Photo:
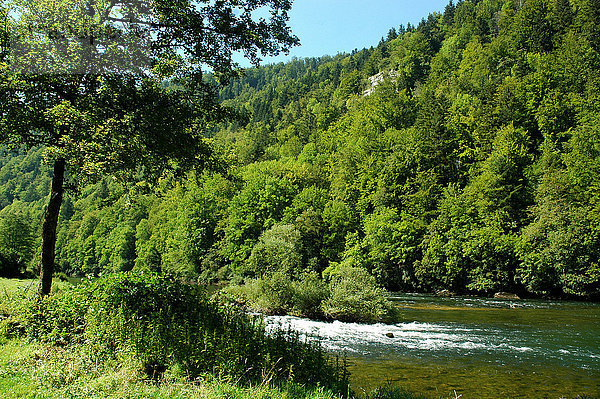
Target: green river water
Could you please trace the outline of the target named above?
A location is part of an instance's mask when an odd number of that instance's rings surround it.
[[[399,295],[392,298],[402,312],[397,324],[360,324],[335,322],[329,323],[284,316],[270,316],[265,318],[268,326],[292,327],[307,337],[318,337],[326,349],[348,357],[352,388],[356,391],[366,390],[387,383],[436,398],[446,398],[460,395],[464,398],[574,398],[579,395],[600,399],[600,305],[591,303],[527,300],[500,300],[476,298],[444,298],[422,295]]]

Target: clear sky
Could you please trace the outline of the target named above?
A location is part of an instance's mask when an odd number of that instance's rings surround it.
[[[418,24],[422,18],[435,11],[442,12],[450,0],[294,0],[290,16],[289,24],[294,34],[300,38],[301,45],[292,49],[288,57],[281,56],[274,59],[265,59],[262,64],[284,61],[289,60],[293,57],[303,58],[338,54],[377,45],[381,37],[386,36],[390,28],[398,28],[401,24],[405,25],[409,22],[414,25]],[[248,65],[238,60],[243,66]]]

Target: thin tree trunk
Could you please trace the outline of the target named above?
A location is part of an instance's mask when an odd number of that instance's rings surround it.
[[[42,255],[40,275],[40,295],[43,296],[50,294],[54,267],[56,237],[56,233],[60,209],[62,202],[64,189],[63,188],[65,168],[65,160],[61,158],[54,162],[53,178],[50,199],[43,223],[42,236]]]

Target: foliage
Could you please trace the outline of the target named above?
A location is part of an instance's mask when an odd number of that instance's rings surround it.
[[[284,271],[279,270],[272,273],[267,274],[260,278],[247,281],[243,286],[229,286],[219,293],[220,299],[243,305],[253,310],[267,314],[291,314],[297,316],[320,318],[324,317],[321,307],[322,302],[329,296],[329,286],[321,280],[316,272],[305,272],[297,278],[292,278]]]
[[[365,232],[364,238],[350,237],[343,255],[344,263],[368,270],[375,276],[378,283],[391,289],[410,288],[415,282],[413,265],[420,257],[420,251],[418,247],[420,239],[424,233],[424,223],[405,213],[398,215],[397,210],[383,207],[366,217],[364,222]]]
[[[33,256],[33,247],[34,241],[31,227],[29,222],[22,216],[8,213],[0,214],[0,275],[6,277],[17,276],[23,273],[28,263]]]
[[[343,264],[324,270],[330,281],[323,281],[316,272],[306,272],[295,278],[281,270],[267,274],[260,278],[247,281],[244,286],[229,286],[217,295],[222,302],[241,305],[254,311],[270,314],[289,314],[297,316],[325,319],[333,319],[351,322],[374,322],[391,320],[393,307],[388,300],[386,291],[378,286],[374,277],[364,269]]]
[[[94,363],[135,361],[141,372],[152,378],[160,378],[167,369],[180,369],[182,373],[193,378],[209,372],[236,381],[256,382],[266,378],[281,381],[295,381],[307,384],[319,384],[342,392],[347,388],[346,371],[332,362],[317,344],[303,342],[292,332],[280,331],[267,335],[260,321],[230,308],[220,307],[209,301],[201,287],[183,283],[171,278],[153,273],[115,273],[44,298],[36,297],[26,302],[11,315],[10,321],[17,321],[28,339],[58,345],[77,345]]]
[[[254,247],[248,259],[245,269],[255,275],[272,272],[276,270],[285,273],[297,273],[301,267],[300,234],[293,225],[275,225],[263,233]]]
[[[109,180],[82,188],[80,197],[68,199],[60,221],[57,264],[63,272],[92,274],[134,268],[176,273],[192,280],[263,278],[265,292],[272,292],[279,311],[294,312],[292,285],[306,272],[315,272],[320,279],[328,267],[340,264],[366,270],[382,286],[390,290],[433,291],[440,289],[489,295],[502,290],[528,295],[598,297],[600,253],[597,228],[600,212],[598,193],[600,66],[597,0],[465,1],[449,5],[443,13],[433,13],[416,26],[400,26],[374,47],[332,57],[301,59],[249,70],[219,90],[219,101],[241,117],[206,128],[212,149],[227,161],[228,169],[219,173],[190,173],[181,181],[162,179],[153,194],[144,193],[145,182],[127,192]],[[31,221],[40,220],[39,202],[50,185],[45,168],[35,166],[43,150],[38,146],[28,152],[4,156],[5,164],[0,172],[0,204]],[[282,293],[266,289],[274,276],[282,279]]]
[[[344,321],[351,321],[371,323],[390,318],[392,310],[392,306],[387,299],[387,293],[377,285],[374,277],[368,273],[365,269],[345,266],[342,265],[330,274],[331,282],[331,294],[322,304],[323,313],[328,317]]]
[[[247,281],[244,286],[234,287],[229,287],[225,292],[225,299],[234,299],[235,302],[249,307],[254,310],[268,314],[284,314],[289,312],[293,306],[294,296],[292,281],[289,275],[283,271],[277,271],[258,279]]]
[[[8,338],[21,336],[29,332],[37,334],[35,330],[39,325],[40,321],[46,321],[45,316],[38,314],[47,308],[47,301],[38,302],[37,293],[38,285],[36,281],[28,279],[9,279],[1,278],[0,283],[0,313],[2,317],[0,324],[0,334]],[[54,314],[57,320],[50,322],[48,326],[42,326],[40,335],[51,334],[55,339],[63,344],[69,342],[73,336],[69,327],[65,324],[65,316]],[[59,293],[68,290],[73,287],[70,283],[56,279],[52,288],[52,293],[59,297]],[[76,309],[70,302],[65,309],[73,316]],[[61,304],[55,301],[53,305],[60,308]]]
[[[170,175],[180,176],[189,169],[219,168],[205,133],[209,125],[226,118],[228,113],[218,104],[214,87],[225,82],[235,74],[236,65],[232,60],[232,53],[241,52],[257,66],[261,55],[276,55],[299,42],[286,25],[291,1],[223,1],[205,3],[157,1],[126,2],[100,1],[89,4],[79,0],[35,1],[10,0],[3,3],[3,42],[10,35],[10,48],[0,56],[0,143],[15,147],[23,145],[28,147],[45,146],[45,154],[54,164],[52,188],[42,230],[40,294],[49,294],[54,266],[57,223],[64,192],[65,170],[80,184],[109,174],[129,183],[142,181],[152,183]],[[127,270],[133,268],[134,226],[121,226],[117,239],[115,270]],[[255,11],[264,7],[270,12],[270,18],[256,18]],[[213,82],[203,79],[203,67],[213,71]]]

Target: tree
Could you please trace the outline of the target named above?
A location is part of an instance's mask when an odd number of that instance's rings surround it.
[[[551,20],[551,13],[550,2],[543,0],[530,0],[525,3],[517,16],[513,30],[517,44],[520,48],[524,48],[531,52],[542,52],[551,51],[553,47],[552,39],[554,32]]]
[[[24,270],[27,263],[33,256],[33,238],[30,225],[26,219],[20,215],[5,212],[0,218],[0,275],[10,277],[18,275]]]
[[[277,224],[264,232],[254,247],[247,261],[246,271],[256,276],[280,271],[290,275],[298,274],[301,267],[301,247],[302,245],[300,232],[292,225],[285,225]]]
[[[242,52],[253,64],[259,64],[260,56],[275,55],[298,43],[286,25],[292,0],[186,0],[175,2],[164,0],[135,0],[127,1],[101,0],[4,0],[2,6],[3,25],[2,42],[9,42],[8,51],[0,51],[0,142],[15,146],[46,146],[46,159],[53,163],[52,188],[43,226],[40,294],[49,294],[53,271],[57,224],[67,176],[78,183],[109,174],[128,182],[139,180],[154,182],[166,174],[178,174],[192,167],[206,167],[215,164],[209,146],[203,138],[203,130],[226,114],[216,101],[215,86],[233,77],[237,66],[232,57],[235,52]],[[265,7],[270,11],[270,19],[258,18],[256,11]],[[209,70],[214,78],[210,84],[202,70]]]

